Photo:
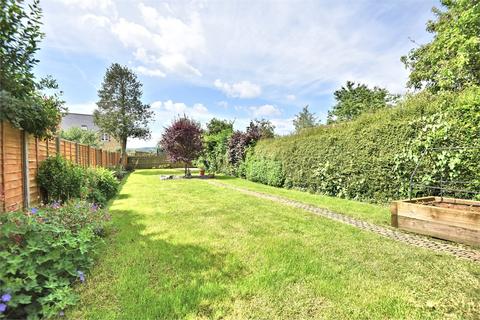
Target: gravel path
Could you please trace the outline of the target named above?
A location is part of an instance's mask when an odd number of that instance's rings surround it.
[[[438,252],[450,254],[460,258],[480,263],[480,251],[452,243],[436,240],[432,238],[411,233],[404,232],[398,229],[381,226],[333,212],[328,210],[279,196],[264,193],[238,187],[217,181],[208,181],[209,184],[230,189],[252,196],[273,201],[279,203],[304,210],[320,216],[344,223],[358,228],[364,230],[369,231],[394,240],[418,247],[425,248]]]

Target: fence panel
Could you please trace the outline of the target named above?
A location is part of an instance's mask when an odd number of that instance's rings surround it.
[[[109,152],[57,138],[46,140],[41,140],[27,134],[23,131],[15,128],[5,121],[0,122],[0,212],[18,210],[31,205],[37,205],[40,201],[40,190],[36,179],[41,162],[50,156],[54,156],[58,153],[65,158],[84,167],[93,166],[114,167],[119,163],[120,157],[120,153],[116,152]]]

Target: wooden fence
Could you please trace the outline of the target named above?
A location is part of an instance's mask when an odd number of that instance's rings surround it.
[[[58,154],[71,161],[84,167],[92,166],[113,167],[119,164],[120,160],[120,153],[106,151],[81,144],[57,138],[49,140],[41,140],[30,135],[21,130],[12,127],[9,122],[0,122],[0,212],[17,210],[38,204],[40,200],[40,191],[36,179],[37,173],[40,163],[48,157]]]
[[[142,169],[163,168],[180,168],[184,167],[184,163],[181,162],[173,163],[168,160],[166,155],[160,155],[156,156],[128,156],[127,161],[127,169]]]

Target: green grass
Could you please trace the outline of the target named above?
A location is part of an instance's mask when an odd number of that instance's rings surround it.
[[[111,206],[114,231],[110,236],[96,266],[87,277],[87,282],[78,288],[81,298],[76,308],[67,311],[67,316],[72,319],[340,319],[443,319],[447,318],[474,319],[480,314],[480,265],[409,246],[292,208],[223,188],[215,187],[200,179],[161,181],[158,176],[166,171],[159,170],[139,170],[130,175],[119,196]],[[335,206],[348,210],[355,205],[341,201]],[[293,191],[281,190],[296,197],[301,195]],[[228,183],[245,183],[238,180],[228,180]]]
[[[297,190],[280,188],[274,187],[253,182],[243,179],[234,178],[225,176],[220,176],[219,178],[221,182],[244,188],[251,190],[272,194],[324,208],[353,217],[381,225],[390,225],[390,212],[388,207],[384,205],[376,205],[357,201],[322,195]]]

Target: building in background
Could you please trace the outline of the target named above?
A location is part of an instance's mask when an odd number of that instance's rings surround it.
[[[92,130],[98,133],[100,143],[102,149],[110,151],[117,151],[121,148],[120,143],[113,138],[109,134],[101,132],[100,128],[94,124],[93,115],[89,114],[72,113],[68,113],[63,116],[60,126],[62,130],[67,130],[73,127],[80,128],[86,130]]]

